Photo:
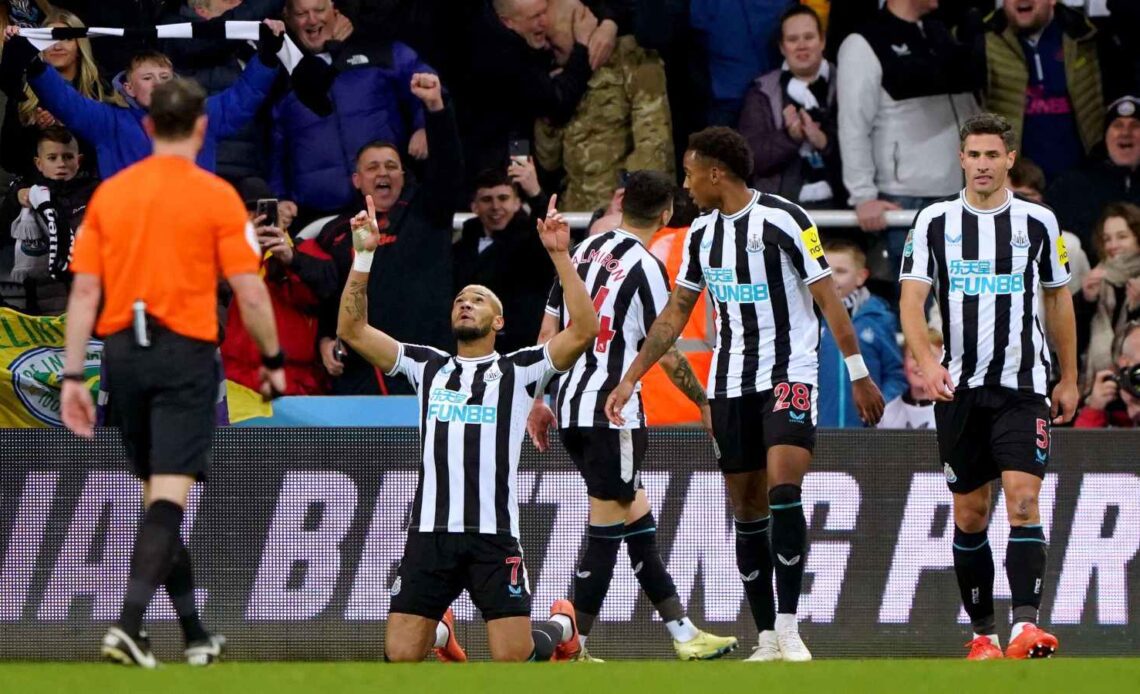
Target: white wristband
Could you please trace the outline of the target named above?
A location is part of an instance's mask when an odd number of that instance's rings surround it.
[[[869,371],[866,366],[863,358],[861,354],[856,354],[844,358],[848,370],[850,379],[852,382],[869,376]]]
[[[352,269],[359,272],[369,273],[373,263],[374,251],[356,251],[353,262]]]

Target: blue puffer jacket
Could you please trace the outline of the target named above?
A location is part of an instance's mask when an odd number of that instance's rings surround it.
[[[736,0],[692,0],[690,12],[690,24],[700,35],[708,54],[708,67],[713,98],[728,100],[741,100],[752,80],[780,65],[771,38],[779,32],[779,17],[795,0],[751,0],[747,2]]]
[[[146,111],[123,91],[124,72],[114,79],[115,89],[127,100],[129,107],[123,108],[87,99],[70,86],[54,68],[49,66],[38,75],[29,79],[29,83],[42,105],[74,133],[95,146],[98,157],[100,178],[105,179],[150,155],[154,147],[141,125]],[[277,69],[268,67],[257,58],[250,60],[240,79],[232,87],[207,99],[208,130],[205,143],[196,161],[200,167],[212,173],[215,169],[217,142],[238,132],[251,120],[267,97],[277,75]]]
[[[364,145],[377,140],[391,143],[404,152],[412,132],[424,127],[423,104],[410,93],[411,76],[418,72],[436,72],[422,62],[412,49],[399,42],[378,47],[354,43],[351,39],[333,57],[333,66],[338,72],[329,94],[335,110],[328,117],[320,117],[299,101],[295,92],[290,91],[273,107],[270,186],[279,197],[320,212],[335,213],[359,201],[351,183],[357,151]]]
[[[870,294],[851,316],[861,353],[872,378],[882,393],[885,402],[890,402],[908,388],[901,353],[896,340],[899,322],[885,300]],[[852,394],[852,387],[844,359],[825,323],[821,335],[819,357],[818,426],[825,427],[855,428],[864,426],[859,417]]]

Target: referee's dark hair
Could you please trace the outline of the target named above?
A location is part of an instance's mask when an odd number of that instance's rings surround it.
[[[1016,150],[1017,140],[1013,128],[1005,118],[995,113],[982,113],[970,117],[962,125],[960,131],[960,146],[964,147],[967,138],[972,135],[997,135],[1001,137],[1008,153]]]
[[[627,180],[622,205],[622,215],[632,226],[647,227],[660,223],[660,215],[670,207],[673,201],[676,185],[672,178],[661,172],[649,170],[638,170],[630,173]]]
[[[753,168],[753,157],[747,142],[741,134],[732,128],[721,126],[713,126],[689,135],[688,149],[703,157],[713,159],[721,163],[729,173],[745,183],[750,179]]]
[[[154,136],[166,140],[177,140],[189,137],[193,132],[197,119],[205,114],[205,109],[207,96],[205,91],[196,81],[180,78],[175,78],[156,87],[153,93],[149,116],[154,125]]]

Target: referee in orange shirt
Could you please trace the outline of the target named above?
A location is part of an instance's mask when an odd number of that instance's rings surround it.
[[[205,91],[193,82],[177,79],[156,87],[144,127],[154,142],[154,154],[108,180],[94,193],[74,248],[72,269],[75,274],[68,307],[61,413],[66,426],[81,437],[93,437],[96,410],[82,371],[92,327],[103,337],[107,384],[115,394],[112,423],[119,428],[134,472],[143,482],[144,516],[135,539],[126,594],[118,622],[105,634],[100,651],[106,659],[150,669],[157,665],[141,622],[158,586],[164,586],[178,612],[190,665],[205,665],[220,657],[225,638],[205,631],[196,612],[191,560],[179,532],[192,483],[206,477],[215,423],[217,320],[217,278],[224,275],[235,293],[244,323],[262,352],[261,391],[268,398],[285,390],[284,355],[280,352],[269,295],[259,276],[259,251],[241,199],[229,184],[194,164],[206,134]]]

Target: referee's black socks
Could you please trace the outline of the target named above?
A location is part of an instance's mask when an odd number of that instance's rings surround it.
[[[974,634],[991,636],[996,633],[993,599],[993,587],[995,571],[992,553],[986,530],[975,533],[968,533],[955,526],[952,545],[955,571],[963,604],[970,619]]]
[[[735,520],[736,551],[737,565],[745,590],[753,617],[759,632],[774,630],[775,616],[775,608],[772,584],[772,565],[769,538],[770,516],[759,519],[748,521]]]
[[[1036,623],[1041,599],[1041,593],[1047,557],[1047,548],[1042,526],[1037,524],[1022,526],[1011,527],[1006,557],[1006,570],[1011,592],[1012,620],[1014,624],[1025,622]]]
[[[131,559],[128,585],[118,624],[120,628],[132,637],[139,635],[145,612],[158,586],[165,583],[175,559],[177,545],[180,544],[179,533],[183,515],[182,507],[170,501],[161,499],[151,503],[145,512],[136,539]]]
[[[588,636],[600,610],[610,585],[622,539],[626,531],[623,521],[610,525],[598,525],[590,524],[588,528],[585,549],[574,579],[574,595],[573,602],[577,617],[579,633],[584,636]]]
[[[180,536],[176,534],[177,545],[175,551],[174,560],[164,585],[177,614],[186,644],[206,640],[209,636],[201,623],[194,596],[194,579],[191,559],[187,549]]]
[[[802,587],[807,540],[807,528],[801,500],[801,487],[784,483],[769,490],[768,495],[771,512],[771,522],[772,564],[775,571],[779,614],[796,614]]]

